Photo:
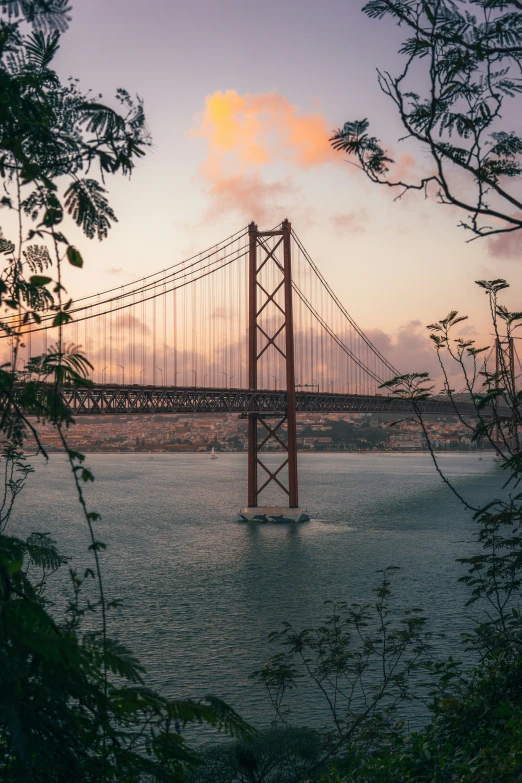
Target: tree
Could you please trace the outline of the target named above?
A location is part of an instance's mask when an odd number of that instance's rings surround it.
[[[304,780],[311,782],[318,780],[317,764],[321,757],[323,746],[319,733],[309,728],[291,727],[275,727],[258,732],[251,740],[207,746],[202,753],[202,764],[191,779],[191,783],[297,783]]]
[[[368,119],[349,121],[331,139],[334,148],[349,153],[372,182],[399,190],[398,199],[407,191],[416,190],[437,198],[440,204],[455,206],[467,213],[459,224],[476,238],[519,231],[522,227],[522,200],[512,185],[522,172],[522,137],[511,128],[506,116],[510,100],[517,98],[522,89],[522,81],[519,76],[522,63],[522,3],[518,0],[369,0],[362,10],[372,19],[390,17],[409,34],[399,51],[405,57],[404,67],[397,77],[386,71],[378,71],[378,81],[382,90],[394,103],[408,139],[418,143],[423,154],[428,151],[433,166],[427,173],[407,178],[394,178],[391,168],[394,161],[377,137],[370,135]],[[422,95],[419,91],[419,83],[427,85]]]
[[[336,761],[325,779],[332,783],[367,781],[460,781],[464,783],[516,783],[522,774],[522,691],[519,686],[522,660],[522,618],[520,602],[522,579],[522,492],[522,453],[520,441],[522,393],[517,375],[516,332],[522,322],[522,311],[509,311],[498,299],[508,283],[502,279],[477,282],[487,295],[494,336],[493,345],[480,347],[459,335],[459,324],[467,318],[454,311],[428,327],[444,378],[444,392],[475,442],[487,440],[495,450],[506,476],[504,493],[481,506],[457,489],[442,468],[434,452],[419,404],[434,392],[428,373],[405,374],[385,384],[399,397],[409,400],[422,429],[437,472],[476,521],[479,552],[461,561],[469,570],[461,579],[471,590],[468,605],[478,611],[474,630],[462,638],[467,655],[471,649],[479,663],[468,667],[453,659],[432,664],[432,718],[426,729],[409,737],[397,735],[396,741],[372,756],[357,751]],[[522,138],[508,126],[504,114],[510,100],[521,92],[522,4],[517,0],[370,0],[363,9],[371,18],[391,17],[410,33],[401,48],[406,64],[397,78],[379,71],[379,86],[394,103],[408,138],[427,149],[436,170],[416,179],[395,180],[389,170],[393,161],[376,137],[370,135],[368,120],[349,122],[332,137],[334,147],[355,156],[358,165],[373,182],[400,190],[398,197],[412,189],[436,194],[440,203],[457,207],[467,214],[460,224],[476,238],[519,231],[522,226],[521,200],[512,188],[521,172]],[[461,418],[458,397],[449,384],[449,364],[456,364],[462,375],[467,398],[475,405],[475,421]],[[428,78],[424,97],[409,86],[411,77],[422,83],[421,73]]]
[[[227,705],[212,696],[196,701],[169,700],[145,686],[142,667],[128,649],[109,637],[107,613],[117,604],[105,597],[100,559],[105,545],[96,538],[95,524],[101,515],[87,507],[82,486],[94,480],[82,454],[68,447],[67,430],[74,423],[61,398],[62,386],[88,386],[90,363],[77,347],[63,344],[62,327],[73,319],[73,303],[62,285],[62,264],[83,265],[82,253],[67,240],[64,226],[68,217],[80,227],[87,238],[104,239],[116,217],[108,201],[105,180],[118,173],[129,176],[150,143],[142,103],[119,89],[113,106],[81,91],[75,79],[63,84],[51,66],[70,16],[66,0],[7,0],[0,5],[0,165],[3,193],[0,204],[14,219],[15,236],[0,238],[0,253],[5,263],[0,278],[1,337],[11,346],[11,359],[0,367],[0,403],[1,467],[4,480],[0,510],[0,778],[7,783],[79,781],[179,781],[197,764],[197,754],[188,747],[181,732],[187,721],[204,722],[243,739],[251,735],[249,728]],[[70,598],[61,617],[45,596],[49,575],[67,564],[48,535],[34,534],[24,541],[7,531],[16,498],[26,487],[32,469],[25,454],[31,449],[46,455],[37,431],[40,421],[49,422],[57,429],[71,468],[73,482],[89,536],[89,564],[82,572],[70,571]],[[33,357],[24,373],[17,370],[17,354],[29,327],[39,329],[43,315],[51,317],[57,340],[42,356]],[[93,583],[98,595],[94,600],[86,584]]]
[[[381,573],[380,583],[374,591],[375,599],[366,605],[326,604],[327,615],[319,627],[298,630],[286,622],[281,631],[273,632],[268,639],[282,647],[251,677],[264,687],[274,711],[274,726],[289,725],[291,705],[288,700],[294,690],[303,682],[312,684],[331,719],[321,732],[325,750],[312,769],[316,771],[333,757],[355,752],[373,753],[395,741],[402,731],[398,711],[401,705],[413,698],[410,676],[427,662],[430,647],[423,614],[416,607],[400,615],[392,601],[391,579],[394,568],[390,567]]]
[[[324,780],[330,783],[356,783],[386,781],[458,781],[462,783],[517,783],[522,773],[522,690],[520,686],[522,667],[522,618],[520,597],[522,582],[522,494],[519,487],[522,474],[522,453],[520,441],[522,394],[511,363],[506,360],[503,348],[496,361],[489,347],[480,347],[458,336],[458,326],[467,318],[454,312],[428,327],[443,371],[446,395],[453,401],[455,413],[470,430],[474,440],[486,438],[497,451],[506,479],[502,494],[481,505],[457,489],[443,470],[432,447],[419,403],[431,395],[433,387],[427,373],[399,376],[386,384],[399,398],[409,400],[422,427],[435,467],[448,487],[471,514],[477,526],[478,552],[460,561],[468,571],[460,580],[471,590],[467,604],[475,610],[475,627],[462,638],[464,650],[477,663],[467,664],[454,659],[430,661],[426,669],[431,677],[431,719],[426,728],[410,736],[398,732],[391,742],[369,754],[359,744],[335,760]],[[512,340],[522,323],[522,311],[509,311],[498,299],[508,285],[504,280],[477,281],[486,294],[496,339]],[[460,370],[469,396],[475,406],[475,422],[461,419],[459,399],[449,385],[448,363],[455,363]]]

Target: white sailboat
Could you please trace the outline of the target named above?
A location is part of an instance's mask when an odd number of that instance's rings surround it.
[[[153,460],[153,455],[152,457],[150,450],[148,453],[148,458],[149,460]]]
[[[213,459],[217,459],[217,455],[215,453],[215,448],[213,447],[212,446],[210,458]]]

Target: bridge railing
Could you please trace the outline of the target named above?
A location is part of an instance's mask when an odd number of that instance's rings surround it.
[[[74,415],[170,414],[205,413],[223,414],[228,413],[248,414],[257,412],[275,416],[284,414],[287,409],[287,395],[285,391],[180,387],[99,385],[88,388],[61,387],[60,391],[65,404]],[[321,392],[296,391],[296,413],[383,413],[414,414],[414,407],[408,400],[377,395],[358,395]],[[473,402],[460,402],[455,405],[451,401],[432,398],[419,403],[419,407],[424,415],[448,415],[477,416],[477,408]]]

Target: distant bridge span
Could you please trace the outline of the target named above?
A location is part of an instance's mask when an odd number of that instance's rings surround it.
[[[287,395],[286,391],[209,388],[171,387],[148,387],[113,385],[99,385],[89,389],[61,388],[62,399],[74,416],[93,415],[198,414],[257,413],[267,416],[285,416],[287,409]],[[384,413],[413,414],[413,405],[408,401],[391,397],[317,392],[297,392],[295,394],[296,413]],[[431,399],[419,403],[420,408],[425,415],[456,415],[455,406],[449,401]],[[458,403],[458,412],[465,416],[476,416],[475,406],[471,403]]]
[[[77,300],[69,311],[71,323],[59,327],[57,344],[83,346],[86,357],[92,359],[93,388],[61,388],[62,397],[73,416],[92,416],[162,414],[238,414],[247,420],[248,453],[247,510],[256,517],[260,494],[267,488],[285,493],[285,506],[299,519],[296,416],[300,413],[385,413],[413,415],[412,402],[379,394],[379,390],[400,373],[355,322],[308,253],[286,219],[277,228],[265,232],[253,223],[203,252],[133,282]],[[56,313],[52,307],[37,323],[24,324],[12,346],[25,349],[24,357],[13,351],[13,360],[24,365],[24,373],[31,378],[31,359],[49,353],[48,331],[54,341]],[[458,404],[457,411],[450,400],[435,397],[418,404],[424,415],[478,415],[472,400]],[[3,339],[12,339],[12,329],[18,334],[20,317],[18,313],[4,321]],[[263,461],[267,442],[281,451],[281,465]]]

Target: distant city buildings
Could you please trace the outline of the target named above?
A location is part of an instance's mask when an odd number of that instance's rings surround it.
[[[70,446],[81,451],[122,452],[159,451],[163,452],[206,451],[213,447],[219,451],[243,451],[247,449],[247,419],[236,414],[222,415],[134,415],[78,417],[74,426],[68,431],[67,438]],[[427,448],[419,423],[408,418],[391,427],[393,417],[389,415],[386,422],[381,414],[298,414],[297,441],[299,449],[311,451],[421,451]],[[434,417],[426,421],[432,447],[438,450],[469,450],[477,448],[464,424],[452,417]],[[42,442],[49,451],[62,451],[59,438],[51,425],[38,424]]]

